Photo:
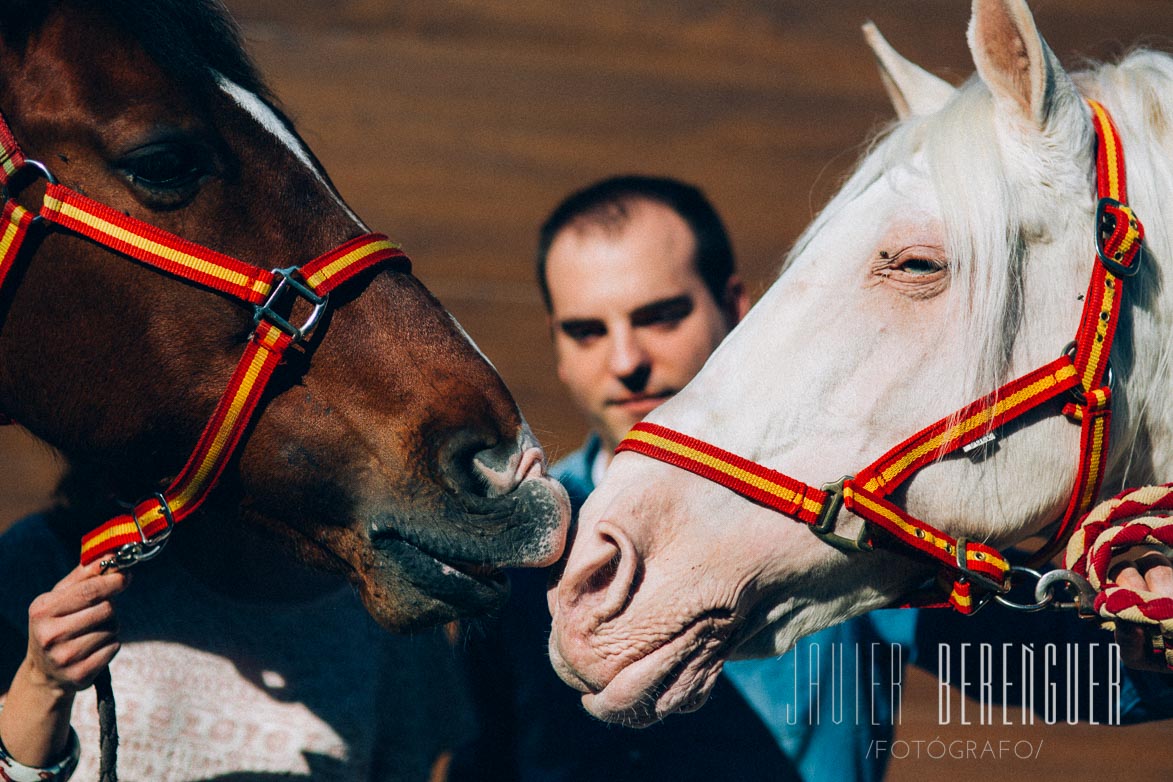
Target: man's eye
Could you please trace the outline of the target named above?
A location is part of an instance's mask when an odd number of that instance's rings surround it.
[[[602,337],[605,333],[605,329],[602,325],[585,323],[564,323],[561,328],[564,334],[571,339],[577,342],[584,342],[593,338]]]
[[[632,318],[634,325],[641,326],[666,325],[674,325],[690,315],[693,309],[692,301],[688,299],[674,301],[638,312]]]
[[[686,311],[665,311],[656,313],[645,318],[640,325],[671,324],[681,320],[689,313]]]
[[[153,190],[181,190],[195,183],[206,171],[200,156],[195,149],[183,146],[169,145],[158,145],[137,151],[121,161],[120,166],[133,183],[142,187]]]

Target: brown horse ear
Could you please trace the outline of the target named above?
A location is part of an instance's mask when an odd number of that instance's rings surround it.
[[[973,11],[968,31],[969,44],[979,75],[991,90],[998,105],[1022,114],[1037,127],[1043,127],[1051,116],[1053,110],[1067,98],[1076,97],[1076,90],[1056,57],[1040,35],[1031,13],[1024,0],[973,0]]]
[[[881,79],[900,119],[931,114],[941,109],[954,93],[956,89],[950,84],[903,57],[886,40],[875,25],[869,21],[862,28],[866,40],[877,58]]]

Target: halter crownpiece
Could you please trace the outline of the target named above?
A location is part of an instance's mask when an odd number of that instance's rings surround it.
[[[410,261],[399,247],[382,234],[366,234],[350,240],[303,265],[269,271],[189,241],[113,209],[59,183],[44,164],[26,158],[5,120],[0,114],[0,193],[4,202],[0,226],[0,291],[30,232],[41,225],[73,232],[156,270],[221,293],[253,307],[255,329],[225,391],[186,465],[165,491],[151,494],[82,538],[81,561],[85,565],[105,558],[103,565],[125,568],[156,556],[166,542],[174,526],[195,511],[207,497],[238,445],[272,374],[289,346],[307,339],[327,309],[329,292],[366,270],[385,263],[402,272],[410,272]],[[36,214],[17,203],[16,194],[37,178],[45,180],[44,198]],[[278,313],[297,298],[305,299],[313,309],[303,324],[295,325]],[[0,415],[0,424],[12,421]]]
[[[1127,203],[1124,158],[1119,134],[1105,108],[1089,99],[1095,131],[1098,202],[1094,229],[1097,255],[1075,341],[1055,360],[1006,384],[908,438],[856,474],[818,488],[656,423],[638,423],[615,450],[639,453],[685,469],[811,527],[826,543],[848,551],[869,551],[889,539],[938,564],[948,600],[927,601],[918,596],[908,605],[950,605],[962,613],[973,613],[991,597],[1009,592],[1011,568],[1005,556],[990,546],[951,535],[907,513],[889,500],[890,494],[922,468],[955,451],[974,448],[1002,426],[1066,393],[1074,398],[1063,407],[1063,414],[1081,426],[1080,459],[1068,504],[1048,541],[1030,560],[1033,565],[1047,560],[1072,534],[1076,520],[1090,509],[1099,492],[1108,446],[1111,410],[1111,377],[1108,360],[1121,306],[1123,281],[1136,274],[1143,259],[1144,228]],[[833,532],[841,507],[864,519],[859,535],[848,538]]]

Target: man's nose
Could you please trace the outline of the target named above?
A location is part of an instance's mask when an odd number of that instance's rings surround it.
[[[609,369],[614,376],[624,379],[642,375],[646,378],[647,372],[650,367],[650,362],[648,354],[639,338],[632,331],[624,330],[613,335],[608,358]]]

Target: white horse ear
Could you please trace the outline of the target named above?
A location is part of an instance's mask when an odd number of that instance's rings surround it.
[[[973,0],[972,15],[968,31],[969,44],[978,73],[991,90],[998,104],[1020,112],[1037,127],[1043,127],[1061,98],[1076,95],[1075,87],[1056,57],[1040,35],[1031,13],[1024,0]]]
[[[878,62],[881,79],[900,119],[931,114],[941,109],[954,93],[956,89],[950,84],[903,57],[886,40],[875,25],[869,21],[863,27],[863,33]]]

